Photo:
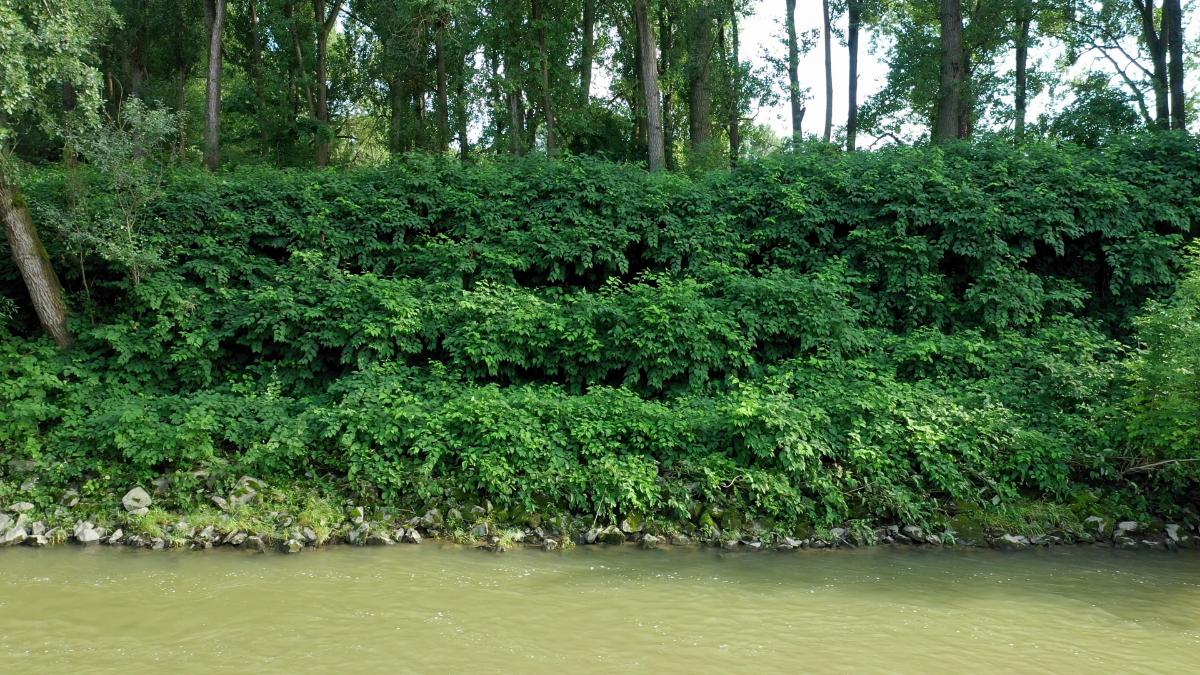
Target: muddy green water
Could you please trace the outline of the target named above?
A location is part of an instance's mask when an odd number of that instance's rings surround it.
[[[91,548],[0,550],[0,673],[433,672],[631,672],[1200,673],[1200,555],[1071,549],[1017,554],[882,549],[790,554],[726,554],[702,550],[643,551],[582,548],[562,555],[525,550],[499,555],[427,544],[363,549],[339,548],[294,556],[245,554],[231,551],[153,552]]]

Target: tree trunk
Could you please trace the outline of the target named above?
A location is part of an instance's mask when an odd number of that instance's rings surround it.
[[[634,0],[634,15],[638,36],[638,49],[644,90],[643,97],[646,111],[648,152],[648,167],[651,172],[665,169],[665,152],[662,117],[660,106],[660,93],[658,83],[655,39],[648,15],[647,0]]]
[[[248,0],[250,41],[249,74],[252,80],[256,99],[255,106],[261,146],[260,151],[264,156],[268,153],[270,141],[265,88],[263,77],[262,42],[260,32],[260,20],[258,12],[258,0]]]
[[[1015,113],[1014,136],[1018,144],[1024,141],[1027,112],[1027,83],[1028,77],[1027,66],[1031,24],[1031,18],[1027,12],[1021,18],[1016,43],[1015,102]]]
[[[205,11],[209,34],[207,83],[205,112],[206,120],[204,146],[204,164],[208,170],[215,171],[219,168],[220,160],[221,77],[222,73],[222,38],[226,15],[226,0],[205,0]]]
[[[690,141],[693,151],[701,150],[711,139],[711,100],[710,69],[711,55],[713,47],[714,29],[712,12],[706,1],[702,0],[701,4],[695,8],[692,13],[688,38],[688,66],[687,70],[689,101],[688,113]]]
[[[546,127],[546,147],[548,157],[557,155],[557,143],[555,123],[553,111],[547,34],[543,12],[543,5],[542,0],[531,0],[531,13],[537,35],[540,66],[540,83],[542,91],[542,99],[543,117]]]
[[[858,101],[857,97],[858,83],[858,67],[859,37],[861,22],[861,7],[860,0],[848,0],[847,7],[848,26],[847,41],[849,64],[848,91],[847,144],[847,150],[853,152],[856,148],[856,140],[858,124]]]
[[[1186,109],[1183,12],[1181,0],[1164,0],[1164,17],[1166,25],[1165,35],[1170,61],[1168,70],[1169,76],[1171,119],[1171,127],[1180,130],[1186,130]]]
[[[730,104],[729,133],[730,155],[731,164],[735,165],[740,162],[741,150],[741,136],[740,132],[742,88],[740,62],[740,41],[737,8],[733,7],[731,15],[732,94]]]
[[[389,150],[391,154],[396,155],[404,152],[403,141],[403,127],[406,95],[398,77],[394,76],[388,83],[389,115]]]
[[[796,0],[786,0],[786,24],[788,48],[788,59],[787,66],[789,82],[789,95],[792,123],[793,139],[796,143],[802,140],[802,123],[805,112],[800,90],[798,74],[799,48],[795,18]]]
[[[457,131],[460,158],[464,163],[470,159],[470,147],[468,131],[469,120],[467,90],[466,92],[467,75],[463,59],[460,54],[455,80],[456,84],[455,105],[455,124]]]
[[[941,26],[941,57],[939,94],[932,137],[934,142],[943,142],[961,137],[961,123],[963,89],[966,78],[962,37],[963,24],[961,6],[961,0],[942,0],[939,14]]]
[[[342,0],[334,0],[329,8],[329,13],[325,14],[325,0],[314,0],[314,16],[317,27],[317,36],[315,117],[319,126],[315,157],[315,166],[320,167],[328,166],[332,148],[332,135],[328,127],[330,120],[328,101],[327,63],[328,59],[328,38],[336,24],[341,8]]]
[[[580,65],[580,88],[581,98],[584,103],[589,102],[593,69],[593,63],[595,59],[595,41],[594,37],[596,4],[596,0],[584,0],[582,23],[582,39]]]
[[[1156,125],[1162,128],[1168,128],[1170,123],[1169,88],[1167,70],[1167,47],[1165,35],[1160,34],[1154,23],[1155,5],[1154,0],[1133,0],[1140,14],[1142,27],[1142,39],[1148,50],[1152,63],[1152,83],[1155,94],[1156,110]]]
[[[10,184],[4,173],[0,169],[0,217],[4,222],[6,236],[15,261],[28,290],[31,301],[43,330],[52,337],[59,346],[66,347],[74,341],[68,327],[68,315],[62,287],[39,237],[28,207],[15,185]]]
[[[659,54],[658,71],[660,75],[666,75],[672,71],[672,58],[674,54],[674,37],[668,3],[659,3],[658,23],[659,27]],[[675,147],[676,132],[674,122],[674,99],[673,92],[669,87],[663,89],[661,93],[661,112],[663,123],[665,165],[667,170],[674,170],[674,158],[671,149]]]
[[[826,143],[830,142],[832,137],[833,103],[834,90],[833,85],[832,60],[832,31],[829,0],[822,0],[823,16],[823,25],[826,105],[823,138]]]
[[[443,15],[439,20],[435,42],[436,76],[435,91],[436,123],[436,151],[441,152],[446,152],[450,141],[449,122],[449,108],[448,85],[445,38],[447,26],[446,19]]]
[[[517,85],[513,64],[515,60],[511,55],[506,54],[504,62],[505,79],[507,80],[506,97],[509,116],[508,126],[509,146],[510,153],[518,156],[524,154],[524,136],[523,105],[520,91]]]

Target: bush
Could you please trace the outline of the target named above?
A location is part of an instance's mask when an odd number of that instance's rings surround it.
[[[1196,361],[1197,272],[1136,325],[1130,318],[1174,288],[1182,242],[1200,217],[1200,156],[1192,139],[1165,133],[1092,150],[1047,146],[970,145],[843,154],[819,146],[691,179],[587,159],[525,159],[469,166],[417,155],[389,167],[341,172],[242,169],[223,175],[174,172],[138,222],[166,264],[146,270],[136,285],[114,261],[84,258],[91,295],[76,294],[78,347],[62,354],[31,334],[35,324],[18,314],[2,339],[0,450],[46,464],[48,480],[71,483],[102,471],[144,478],[163,472],[251,473],[287,480],[334,478],[393,503],[418,506],[455,493],[523,512],[575,512],[610,518],[636,513],[717,523],[731,513],[783,523],[833,524],[852,519],[926,520],[961,509],[998,509],[1031,498],[1066,504],[1099,490],[1141,510],[1185,503],[1196,482],[1195,450],[1196,384],[1185,364]],[[63,176],[45,169],[28,190],[36,213],[58,210]],[[1146,349],[1134,360],[1131,398],[1123,342],[1135,328]],[[0,262],[0,293],[21,298],[16,273]],[[60,268],[69,287],[83,287],[77,265]],[[1172,459],[1151,475],[1130,468]]]

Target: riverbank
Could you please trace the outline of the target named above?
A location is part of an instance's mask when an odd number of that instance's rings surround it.
[[[197,493],[194,507],[185,511],[171,506],[180,504],[179,495],[169,495],[169,481],[161,480],[147,488],[136,485],[123,494],[82,496],[76,488],[58,492],[38,488],[34,478],[17,487],[0,483],[0,494],[27,493],[36,501],[15,500],[0,504],[0,546],[102,545],[154,549],[208,549],[224,547],[261,552],[276,550],[291,554],[329,546],[385,546],[443,541],[501,552],[518,548],[568,550],[577,546],[634,546],[648,549],[685,546],[713,547],[733,551],[792,551],[808,549],[849,549],[874,546],[965,547],[1019,550],[1068,545],[1089,545],[1131,550],[1176,550],[1197,545],[1196,525],[1119,519],[1094,515],[1081,518],[1069,511],[1032,503],[1008,510],[1005,518],[968,508],[943,521],[923,524],[850,522],[834,527],[791,526],[742,520],[738,514],[707,509],[692,520],[668,521],[629,514],[613,522],[577,515],[546,516],[495,509],[488,500],[480,504],[448,500],[425,509],[399,509],[295,489],[278,489],[255,477],[243,476],[227,493]]]

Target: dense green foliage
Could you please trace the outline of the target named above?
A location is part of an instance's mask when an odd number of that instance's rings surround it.
[[[0,447],[9,456],[35,458],[51,481],[72,482],[103,474],[138,478],[203,469],[226,478],[248,473],[286,480],[332,480],[394,503],[420,505],[456,493],[525,511],[658,515],[701,522],[719,509],[786,524],[829,524],[857,518],[926,521],[968,506],[989,509],[1036,497],[1092,508],[1158,513],[1194,508],[1195,466],[1173,465],[1170,481],[1131,466],[1195,454],[1196,366],[1196,275],[1170,300],[1186,239],[1200,218],[1200,156],[1194,138],[1160,134],[1088,150],[1034,144],[1020,149],[984,144],[846,154],[819,147],[692,179],[587,159],[525,159],[471,166],[417,155],[383,168],[336,172],[245,169],[221,175],[176,171],[137,214],[139,246],[159,262],[132,275],[119,257],[63,250],[59,267],[75,303],[78,346],[60,353],[19,314],[0,338]],[[34,215],[49,221],[62,212],[63,173],[42,170],[29,176],[27,192]],[[0,266],[0,293],[21,297],[16,271]],[[1149,347],[1132,370],[1128,356],[1136,329]],[[104,175],[82,174],[96,195],[107,192]],[[1135,326],[1134,318],[1151,297],[1165,301]]]

